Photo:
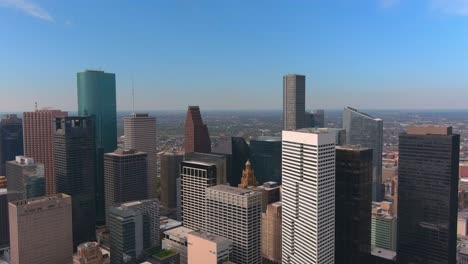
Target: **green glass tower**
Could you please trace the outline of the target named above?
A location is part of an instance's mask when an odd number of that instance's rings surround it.
[[[103,157],[104,153],[113,152],[117,147],[117,131],[116,108],[116,85],[115,74],[102,71],[86,70],[87,71],[77,73],[78,112],[80,116],[95,116],[95,131],[96,153],[96,200],[97,222],[101,224],[105,222],[104,191],[103,162]]]

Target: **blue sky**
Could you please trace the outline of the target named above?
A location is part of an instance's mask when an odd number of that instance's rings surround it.
[[[46,106],[76,111],[76,72],[86,69],[100,69],[117,74],[118,109],[123,110],[131,109],[131,86],[134,79],[136,109],[185,109],[188,104],[200,105],[202,109],[282,109],[282,75],[289,73],[301,73],[307,76],[307,108],[340,108],[347,105],[365,109],[398,108],[468,108],[468,0],[257,0],[188,0],[126,1],[0,0],[0,111],[21,111],[33,109],[36,100],[41,108]]]

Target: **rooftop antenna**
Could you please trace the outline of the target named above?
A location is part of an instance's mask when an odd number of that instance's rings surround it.
[[[35,111],[39,110],[38,109],[38,105],[36,100],[35,105]]]
[[[134,114],[135,112],[135,102],[134,87],[134,80],[132,76],[132,109]]]

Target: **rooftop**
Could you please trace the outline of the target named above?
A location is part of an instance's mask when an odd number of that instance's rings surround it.
[[[185,160],[184,163],[189,163],[205,166],[215,166],[217,165],[211,162],[207,162],[194,160]]]
[[[276,142],[281,142],[281,137],[265,136],[259,136],[255,139],[253,140],[259,141]]]
[[[367,148],[360,146],[362,145],[342,145],[334,147],[337,149],[348,150],[355,150],[357,151],[368,150],[371,148]]]
[[[165,235],[170,235],[168,236],[176,237],[180,239],[186,239],[187,235],[192,232],[194,231],[194,230],[181,226],[179,227],[177,227],[164,232]]]
[[[373,119],[377,121],[381,121],[383,119],[377,118],[371,115],[360,111],[354,108],[350,107],[346,107],[345,109],[347,109],[353,112],[361,115],[365,117]]]
[[[137,155],[146,154],[146,152],[143,152],[132,149],[124,149],[119,148],[114,151],[115,152],[107,153],[104,155],[117,156],[133,155]]]
[[[223,237],[213,234],[212,234],[205,232],[198,231],[194,231],[189,234],[203,239],[208,240],[212,242],[218,243],[226,241],[230,241],[229,240]]]
[[[215,190],[221,192],[238,195],[247,196],[256,194],[261,195],[259,192],[256,192],[250,189],[249,189],[234,187],[227,185],[215,185],[215,186],[207,188],[208,189]]]
[[[326,128],[304,128],[295,130],[297,132],[309,133],[316,134],[325,134],[329,133],[328,129]]]
[[[376,247],[372,247],[371,254],[378,257],[390,260],[395,260],[396,256],[396,252],[389,250],[381,248]]]
[[[407,134],[410,135],[443,135],[445,136],[452,135],[452,127],[450,126],[412,126],[407,129]]]
[[[158,253],[153,255],[153,257],[159,259],[159,260],[164,259],[166,258],[174,255],[178,253],[177,252],[170,250],[162,249],[164,250],[162,250]]]

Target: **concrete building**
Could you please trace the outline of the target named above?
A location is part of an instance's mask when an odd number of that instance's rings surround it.
[[[189,106],[187,112],[185,123],[185,130],[184,145],[185,153],[197,152],[204,153],[211,153],[211,141],[209,135],[208,129],[206,124],[204,124],[201,115],[199,106]]]
[[[0,253],[5,248],[9,246],[9,224],[8,205],[8,200],[7,189],[0,186]]]
[[[221,154],[226,156],[228,164],[227,171],[227,182],[232,186],[237,186],[240,182],[240,176],[244,167],[245,162],[249,159],[249,146],[243,137],[222,137],[217,140],[213,147],[212,153]]]
[[[164,232],[164,237],[162,241],[162,248],[168,250],[174,251],[180,254],[180,264],[188,264],[187,251],[187,238],[188,234],[194,231],[194,230],[184,227],[178,227]]]
[[[305,88],[306,84],[306,77],[303,75],[291,74],[283,76],[283,130],[293,130],[300,129],[305,127],[305,99],[306,93]]]
[[[161,205],[166,207],[170,209],[177,209],[177,179],[180,178],[180,165],[184,158],[183,152],[171,151],[167,151],[165,152],[161,152],[157,155],[159,155],[160,163],[160,178],[161,192],[160,199]]]
[[[399,139],[398,205],[398,221],[397,260],[399,264],[416,263],[456,263],[456,247],[458,192],[459,162],[460,135],[452,134],[452,127],[432,126],[418,126],[408,128],[406,133],[400,134]]]
[[[15,156],[22,155],[24,150],[23,140],[23,136],[22,119],[18,118],[16,114],[9,114],[2,117],[0,121],[0,175],[5,175],[6,171],[5,162],[15,159]]]
[[[192,161],[185,161],[181,163],[181,214],[183,225],[186,227],[195,230],[206,230],[206,220],[207,203],[205,197],[205,189],[209,187],[217,184],[216,180],[217,170],[216,165],[212,163]]]
[[[343,127],[346,131],[347,140],[346,144],[359,145],[363,147],[373,149],[373,177],[372,200],[375,201],[380,201],[383,199],[382,180],[382,163],[383,141],[383,120],[375,117],[363,112],[361,112],[356,109],[349,107],[345,107],[343,113]]]
[[[156,129],[156,117],[150,117],[148,113],[132,113],[131,116],[124,118],[124,133],[125,137],[124,142],[124,147],[127,149],[133,149],[147,153],[148,175],[148,197],[152,199],[157,197],[157,152]]]
[[[108,214],[108,225],[110,232],[110,240],[111,264],[132,263],[144,259],[144,251],[153,248],[159,247],[159,229],[160,225],[159,218],[159,201],[154,198],[149,200],[135,201],[122,204],[118,206],[110,207]]]
[[[207,219],[206,232],[213,234],[229,239],[233,242],[233,251],[231,260],[236,263],[242,263],[257,264],[262,263],[261,252],[261,211],[262,197],[261,193],[248,189],[232,187],[227,185],[217,185],[206,189],[206,201]]]
[[[253,189],[262,193],[262,212],[265,213],[268,205],[277,202],[281,200],[281,186],[279,185],[275,182],[265,182],[264,184]]]
[[[87,71],[77,73],[77,92],[78,114],[81,116],[95,116],[95,144],[96,184],[96,197],[97,219],[100,224],[103,224],[105,220],[104,187],[104,174],[103,163],[104,153],[113,152],[117,147],[117,125],[116,102],[116,78],[114,73],[107,73],[103,71],[93,70],[85,70]]]
[[[334,263],[335,223],[335,134],[315,129],[304,129],[297,131],[283,131],[282,138],[282,173],[283,177],[282,194],[283,209],[282,241],[282,263],[286,264],[303,263],[323,264]]]
[[[229,258],[232,252],[232,242],[228,239],[212,234],[207,233],[203,232],[195,231],[187,234],[187,250],[188,264],[196,264],[200,263],[209,264],[215,264],[222,263],[229,260]]]
[[[72,196],[73,243],[74,249],[80,244],[89,241],[93,241],[97,238],[95,232],[96,216],[95,193],[95,163],[94,121],[94,117],[85,117],[69,116],[55,119],[54,146],[54,151],[56,186],[56,190]]]
[[[347,145],[347,146],[336,146],[336,162],[335,217],[335,264],[354,264],[365,263],[371,252],[371,220],[372,198],[372,150],[367,148],[362,148],[358,146]]]
[[[57,194],[55,195],[17,201],[9,203],[10,250],[11,264],[31,264],[72,263],[73,249],[72,240],[72,202],[71,197],[65,194]]]
[[[371,243],[372,247],[377,247],[383,249],[392,251],[396,251],[397,235],[397,217],[392,214],[392,210],[388,202],[374,202],[372,206],[371,231]]]
[[[281,137],[271,137],[261,136],[254,139],[250,141],[250,159],[252,167],[255,171],[256,177],[259,183],[262,184],[266,182],[273,181],[281,185],[281,155],[282,151],[281,146]]]
[[[147,188],[148,177],[147,170],[147,154],[136,150],[118,149],[111,153],[105,153],[104,158],[105,194],[105,199],[106,215],[110,207],[123,203],[132,201],[148,199]]]
[[[216,165],[216,184],[227,184],[225,183],[231,184],[227,180],[229,177],[229,160],[228,156],[223,154],[207,153],[201,153],[193,152],[191,153],[185,153],[184,160],[187,161],[193,161],[198,162],[211,163]],[[241,174],[239,174],[240,179]]]
[[[73,264],[103,264],[110,263],[110,260],[108,256],[107,257],[103,255],[101,249],[100,251],[99,244],[96,242],[87,242],[83,243],[78,246],[76,255],[73,256]]]
[[[457,225],[457,235],[460,236],[467,236],[468,234],[468,212],[458,212]]]
[[[68,116],[67,112],[58,110],[37,110],[33,112],[23,112],[23,128],[24,150],[24,155],[27,157],[33,158],[36,162],[44,164],[44,170],[46,185],[46,195],[56,194],[56,187],[54,165],[54,134],[55,130],[54,125],[54,121],[56,117]]]
[[[457,264],[468,264],[468,244],[465,243],[461,243],[458,250],[457,257]]]
[[[12,192],[16,192],[21,195],[17,197],[19,200],[28,199],[45,196],[45,186],[44,165],[40,163],[36,163],[33,158],[29,158],[22,156],[16,156],[15,160],[6,162],[6,175],[8,179],[8,190]]]
[[[262,247],[262,257],[264,262],[271,263],[281,263],[282,259],[282,202],[277,202],[268,205],[266,211],[267,212],[262,213],[262,237],[261,241]]]

